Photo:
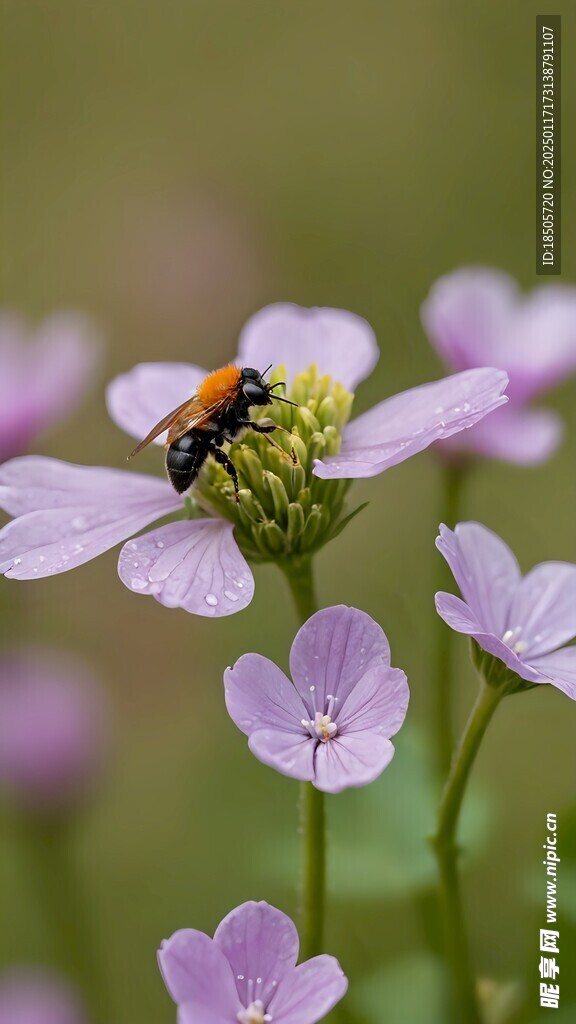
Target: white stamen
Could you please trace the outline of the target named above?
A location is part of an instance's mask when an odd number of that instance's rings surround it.
[[[337,732],[337,725],[333,723],[329,715],[324,715],[320,712],[316,712],[314,723],[314,730],[319,739],[323,742],[328,742]]]
[[[265,1008],[261,1000],[257,1000],[250,1003],[245,1009],[238,1012],[237,1017],[238,1024],[267,1024],[273,1020],[271,1015],[264,1012]]]

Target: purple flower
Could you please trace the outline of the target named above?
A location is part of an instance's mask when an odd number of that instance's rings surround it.
[[[442,524],[436,544],[448,563],[464,599],[445,593],[436,594],[436,609],[446,623],[458,632],[472,636],[483,649],[498,659],[524,680],[534,683],[551,683],[576,701],[576,646],[563,646],[576,635],[576,565],[562,562],[546,562],[536,566],[523,578],[515,557],[508,547],[495,533],[475,521],[457,524],[454,533]]]
[[[7,314],[0,315],[0,462],[25,451],[40,433],[69,414],[81,400],[93,376],[99,353],[92,326],[80,314],[62,313],[46,319],[29,340],[27,326],[18,317]]]
[[[474,427],[470,433],[456,437],[442,446],[444,450],[457,452],[463,450],[516,463],[531,464],[546,460],[559,445],[563,430],[560,418],[550,411],[529,408],[530,401],[576,371],[576,288],[559,285],[542,285],[525,298],[511,277],[498,271],[482,268],[464,268],[437,280],[422,308],[422,321],[431,341],[448,366],[463,371],[487,364],[500,367],[508,373],[510,380],[507,391],[509,404]]]
[[[18,967],[9,969],[0,974],[0,1024],[87,1024],[87,1016],[75,993],[56,977],[43,969]]]
[[[342,478],[371,477],[423,450],[433,442],[469,427],[507,401],[503,394],[508,378],[501,370],[475,369],[411,389],[383,401],[344,428],[340,454],[317,460],[314,473],[321,478]],[[378,346],[372,329],[364,319],[348,311],[328,308],[304,308],[288,303],[278,303],[263,308],[248,321],[240,335],[237,365],[261,367],[284,365],[288,383],[299,373],[316,363],[322,372],[351,391],[371,373],[378,359]],[[141,438],[171,409],[185,401],[206,374],[206,370],[187,364],[150,363],[138,365],[112,382],[108,390],[108,409],[113,420],[132,437]]]
[[[335,606],[315,613],[297,633],[291,650],[290,664],[294,685],[274,663],[257,654],[245,654],[224,675],[227,709],[234,722],[249,738],[249,748],[261,761],[288,776],[313,783],[320,790],[335,793],[347,788],[368,784],[381,774],[393,757],[394,748],[390,740],[404,722],[409,698],[409,690],[404,672],[390,667],[390,649],[386,636],[378,624],[362,611],[344,606]]]
[[[47,650],[31,649],[2,655],[0,659],[0,789],[12,800],[35,812],[59,812],[75,806],[91,787],[101,772],[108,747],[108,718],[106,702],[101,688],[83,665],[61,655],[56,656]]]
[[[323,1018],[344,996],[348,983],[335,957],[320,955],[296,966],[299,948],[298,934],[290,918],[265,902],[246,902],[234,910],[219,924],[213,939],[204,933],[193,929],[180,930],[162,943],[159,953],[159,965],[169,993],[178,1006],[178,1024],[313,1024]]]
[[[66,571],[98,555],[159,519],[183,509],[182,502],[167,481],[118,470],[75,466],[43,457],[15,459],[0,469],[0,506],[16,518],[0,532],[0,570],[10,578],[31,579]],[[211,517],[171,522],[125,545],[119,557],[119,574],[124,584],[136,593],[153,595],[160,603],[205,616],[224,616],[245,608],[252,599],[255,580],[234,536],[235,517],[241,514],[226,495],[218,509],[210,506]],[[507,377],[499,370],[475,369],[388,399],[344,428],[341,454],[315,461],[314,472],[319,477],[371,476],[425,448],[430,442],[469,426],[507,400],[502,395]],[[343,310],[323,309],[303,310],[287,303],[264,308],[251,319],[241,333],[238,363],[264,368],[269,362],[286,364],[288,381],[314,363],[346,388],[354,388],[373,368],[379,354],[372,330],[363,319]],[[141,439],[158,420],[192,394],[207,371],[187,364],[142,364],[110,383],[107,404],[115,422]],[[346,487],[321,509],[311,488],[324,486],[312,475],[312,456],[309,476],[297,484],[298,493],[309,493],[310,528],[281,480],[257,470],[256,475],[273,510],[263,515],[261,504],[247,518],[264,535],[256,554],[260,559],[293,554],[290,530],[299,543],[320,544],[332,531],[331,507],[340,512]],[[315,444],[328,445],[308,409],[299,410]],[[329,398],[319,404],[318,415],[328,420],[338,403]],[[276,518],[297,512],[280,538]],[[247,535],[245,550],[253,551],[252,537]],[[341,386],[339,396],[343,408],[346,393]],[[339,433],[331,426],[330,445]]]

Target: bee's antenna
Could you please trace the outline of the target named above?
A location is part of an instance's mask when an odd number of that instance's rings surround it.
[[[298,407],[298,403],[296,403],[283,397],[279,396],[274,396],[274,400],[282,402],[286,404],[289,404],[295,407]]]

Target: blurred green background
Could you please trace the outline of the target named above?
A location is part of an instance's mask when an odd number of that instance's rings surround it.
[[[108,420],[103,401],[104,381],[138,361],[175,359],[216,367],[234,355],[240,326],[255,309],[275,300],[350,308],[371,321],[382,347],[379,367],[358,392],[357,409],[443,372],[420,327],[419,307],[434,279],[461,264],[478,263],[501,267],[532,288],[534,277],[534,15],[547,11],[565,14],[563,280],[576,281],[573,111],[576,86],[568,55],[576,37],[576,11],[571,4],[425,2],[198,0],[1,0],[1,303],[38,318],[61,306],[93,314],[108,342],[105,371],[82,410],[40,449],[65,460],[123,467],[131,442]],[[116,752],[103,793],[76,828],[76,852],[114,1008],[108,1024],[158,1024],[176,1019],[154,962],[157,944],[179,926],[212,930],[228,910],[248,898],[263,898],[294,915],[297,871],[296,784],[257,763],[223,709],[222,670],[243,652],[255,649],[285,664],[297,622],[282,578],[272,567],[257,568],[255,601],[243,614],[214,621],[163,608],[124,589],[116,574],[116,551],[76,571],[35,584],[1,584],[2,599],[19,607],[15,638],[69,648],[85,656],[106,680],[116,714]],[[392,765],[372,788],[329,799],[331,888],[326,949],[339,957],[352,983],[347,1003],[358,1022],[438,1024],[444,1020],[430,909],[434,865],[423,838],[432,830],[434,800],[425,752],[431,711],[429,662],[436,619],[433,604],[440,474],[432,451],[374,479],[354,484],[353,498],[371,504],[317,560],[320,599],[359,606],[380,621],[411,684],[412,704]],[[555,1021],[576,1020],[576,981],[568,975],[576,953],[576,707],[549,686],[504,703],[486,740],[475,773],[468,827],[470,842],[464,884],[476,963],[486,983],[521,981],[527,1001],[516,1019],[536,1021],[544,883],[541,856],[546,812],[556,811],[565,859],[559,878],[562,1004]],[[545,559],[575,560],[576,385],[573,380],[545,401],[567,420],[567,437],[560,454],[539,469],[483,464],[465,492],[465,516],[483,521],[506,538],[525,568]],[[2,842],[2,963],[47,959],[48,935],[26,884],[16,843]],[[463,721],[476,689],[464,639],[456,641],[459,671],[458,722]],[[161,472],[158,451],[150,451],[138,468]]]

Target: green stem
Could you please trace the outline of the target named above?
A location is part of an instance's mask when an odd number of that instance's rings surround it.
[[[39,915],[43,919],[51,946],[51,960],[57,968],[74,979],[83,995],[94,1019],[110,1019],[107,1004],[107,995],[102,979],[103,973],[99,945],[95,940],[89,909],[86,905],[84,886],[78,873],[73,850],[73,820],[40,820],[25,818],[16,822],[22,862],[27,874],[27,881],[34,895]]]
[[[449,771],[454,743],[453,712],[454,669],[453,662],[453,633],[437,615],[435,627],[436,631],[435,647],[432,661],[434,713],[434,729],[437,771],[440,778],[445,778]],[[453,529],[459,518],[463,484],[467,470],[464,465],[448,463],[442,466],[440,521]],[[444,558],[437,553],[437,573],[435,581],[435,592],[450,590],[453,583],[453,578],[449,567]]]
[[[297,559],[292,559],[290,563],[286,563],[282,568],[287,579],[300,623],[302,624],[318,610],[313,573],[312,560],[311,556],[302,556]]]
[[[326,872],[325,839],[326,830],[324,793],[318,790],[309,782],[301,782],[300,801],[301,825],[303,840],[303,870],[301,900],[301,954],[303,961],[322,953],[323,926],[325,907]]]
[[[322,943],[325,906],[326,874],[326,826],[324,793],[318,790],[310,782],[302,782],[300,793],[300,818],[303,847],[303,865],[301,883],[300,933],[302,957],[307,959],[322,953]],[[302,624],[319,609],[315,591],[311,556],[289,562],[284,568],[299,619]]]
[[[460,745],[455,755],[441,801],[436,835],[433,840],[439,868],[441,897],[443,906],[445,931],[446,954],[452,977],[454,1012],[454,1020],[461,1024],[480,1024],[481,1017],[477,999],[467,934],[465,926],[457,864],[459,851],[456,841],[457,826],[468,779],[482,740],[491,719],[502,697],[504,692],[482,682],[478,697],[463,734]]]

